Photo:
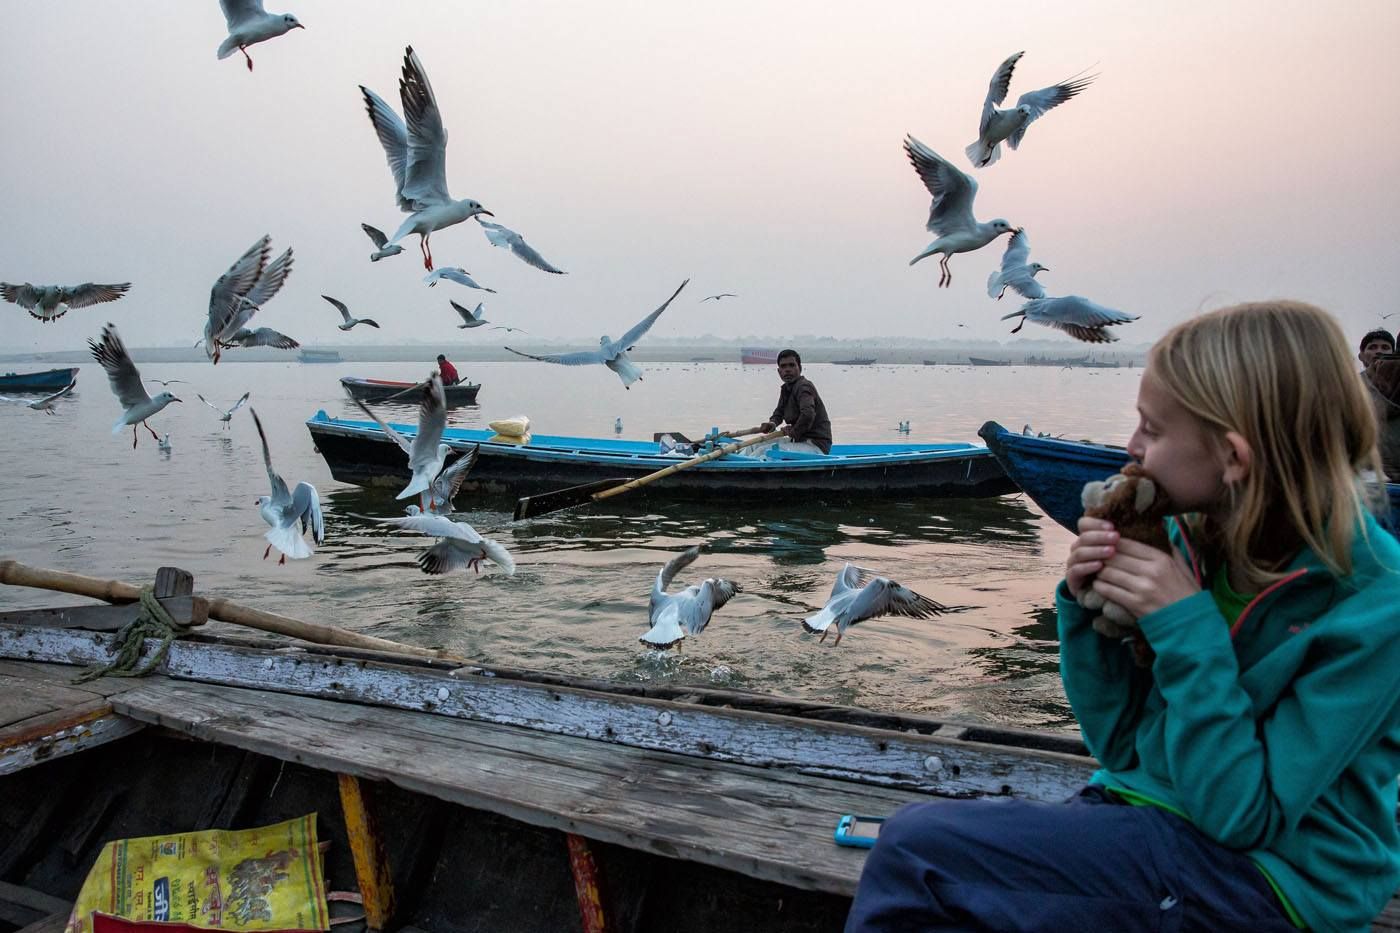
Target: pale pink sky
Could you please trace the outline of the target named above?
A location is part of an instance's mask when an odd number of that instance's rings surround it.
[[[270,8],[295,12],[308,28],[253,48],[256,71],[213,56],[226,31],[216,0],[0,3],[0,124],[6,128],[0,154],[0,281],[133,281],[129,297],[43,325],[12,305],[0,306],[0,349],[76,348],[110,318],[133,345],[191,343],[201,334],[211,283],[265,231],[298,257],[287,287],[255,320],[311,342],[343,339],[323,292],[385,325],[352,341],[499,341],[501,333],[462,335],[446,302],[486,300],[489,318],[562,340],[619,334],[690,276],[693,284],[659,322],[654,334],[896,336],[1014,339],[997,319],[1016,305],[986,298],[985,283],[1003,244],[953,258],[954,287],[938,290],[936,260],[906,264],[932,238],[923,230],[929,199],[899,147],[909,131],[979,179],[978,217],[1002,216],[1028,230],[1050,294],[1080,294],[1144,317],[1120,332],[1128,344],[1149,341],[1187,314],[1233,301],[1276,296],[1304,298],[1332,309],[1357,336],[1400,305],[1398,128],[1386,95],[1400,84],[1400,4],[1392,2],[987,3],[629,2],[498,3],[269,0]],[[489,246],[473,222],[438,233],[432,242],[438,265],[462,265],[500,295],[422,286],[415,237],[402,257],[371,265],[361,220],[391,232],[400,222],[389,173],[357,94],[362,82],[397,106],[397,73],[406,43],[420,52],[449,129],[448,178],[454,197],[475,197],[571,275],[550,277]],[[1032,126],[1020,151],[976,172],[965,161],[989,77],[1006,55],[1024,48],[1010,97],[1092,68],[1097,83]],[[697,301],[719,290],[740,293],[719,305]]]

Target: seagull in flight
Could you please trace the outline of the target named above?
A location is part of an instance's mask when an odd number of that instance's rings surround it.
[[[233,414],[247,403],[251,393],[246,391],[243,395],[230,409],[226,410],[220,408],[211,403],[200,394],[197,393],[197,398],[217,413],[218,413],[225,429],[230,427]]]
[[[76,387],[76,377],[68,385],[56,392],[41,399],[31,400],[4,396],[0,396],[0,401],[24,404],[31,409],[43,411],[49,415],[55,414],[54,407],[59,400],[71,394]]]
[[[377,249],[370,257],[371,262],[376,262],[382,259],[402,253],[404,248],[399,245],[387,245],[387,237],[382,231],[366,223],[361,223],[362,229],[372,241]]]
[[[251,330],[246,328],[239,329],[228,339],[225,345],[229,347],[237,346],[246,348],[264,346],[280,349],[294,349],[300,347],[300,343],[295,339],[271,328],[263,327]]]
[[[430,287],[435,287],[440,280],[445,279],[464,285],[470,288],[482,290],[495,294],[495,290],[481,286],[475,282],[467,271],[460,267],[448,267],[434,270],[424,277],[423,281]]]
[[[437,537],[437,542],[417,557],[417,564],[425,574],[438,575],[469,568],[479,573],[481,561],[489,559],[504,570],[507,575],[514,575],[515,563],[509,551],[500,543],[482,536],[468,523],[456,521],[441,515],[424,513],[416,506],[410,505],[407,510],[411,514],[401,518],[374,519],[379,522],[417,533]]]
[[[1000,269],[990,274],[988,281],[988,296],[999,300],[1008,286],[1022,296],[1029,299],[1045,297],[1046,291],[1033,277],[1040,272],[1050,270],[1038,262],[1028,263],[1030,248],[1027,236],[1023,228],[1014,233],[1007,243]]]
[[[410,482],[395,498],[402,499],[426,493],[421,502],[424,511],[432,511],[435,504],[435,494],[431,490],[432,482],[442,470],[447,456],[452,452],[452,448],[441,441],[446,425],[446,408],[441,376],[435,371],[423,385],[418,416],[418,429],[412,442],[408,441],[378,415],[357,399],[356,404],[382,428],[387,436],[407,454],[411,475]]]
[[[689,281],[687,278],[664,303],[623,335],[618,341],[613,341],[608,335],[601,336],[598,350],[546,355],[526,354],[508,347],[503,348],[510,352],[530,359],[569,366],[603,364],[618,375],[626,389],[630,389],[631,384],[642,378],[642,370],[626,355],[647,332]]]
[[[941,254],[939,287],[947,287],[952,282],[948,262],[952,254],[972,251],[985,246],[1000,235],[1014,232],[1014,228],[1004,219],[999,218],[986,222],[978,222],[973,213],[973,204],[978,188],[976,181],[912,136],[907,136],[903,146],[908,157],[933,198],[926,230],[938,237],[910,261],[910,266],[932,255]]]
[[[478,327],[489,322],[483,317],[484,302],[479,302],[474,310],[469,310],[451,299],[450,304],[462,319],[463,323],[458,325],[459,330]]]
[[[100,341],[88,340],[88,346],[94,358],[108,375],[110,386],[123,410],[123,414],[112,427],[112,434],[117,435],[129,424],[133,431],[133,450],[136,446],[138,438],[137,425],[145,426],[155,440],[159,441],[159,436],[147,423],[147,419],[164,409],[169,403],[183,401],[166,390],[153,398],[146,392],[138,370],[132,361],[114,325],[109,323],[103,328]]]
[[[675,594],[668,594],[667,589],[677,574],[699,557],[701,546],[691,547],[666,563],[657,575],[649,601],[649,630],[638,640],[652,648],[663,649],[679,644],[689,635],[699,634],[707,626],[714,611],[726,604],[740,590],[736,584],[721,578],[708,578]]]
[[[217,49],[217,59],[222,60],[228,58],[236,51],[243,53],[247,63],[247,69],[251,72],[254,66],[246,47],[281,36],[292,30],[305,28],[293,14],[270,14],[265,11],[263,0],[220,0],[220,5],[226,20],[229,35]]]
[[[1027,321],[1033,322],[1058,329],[1081,341],[1092,343],[1116,342],[1118,338],[1107,331],[1105,327],[1136,321],[1138,317],[1103,306],[1080,296],[1071,295],[1059,297],[1042,297],[1029,300],[1018,310],[1003,316],[1002,320],[1019,316],[1023,318],[1010,333],[1018,333]]]
[[[993,164],[1001,157],[1001,141],[1006,141],[1012,150],[1017,149],[1029,125],[1049,110],[1074,97],[1090,84],[1096,76],[1069,79],[1059,84],[1022,94],[1015,108],[1000,111],[997,107],[1006,97],[1014,68],[1024,52],[1017,52],[1005,60],[998,68],[991,79],[981,115],[978,139],[964,150],[974,166],[981,168]]]
[[[45,322],[57,320],[70,310],[83,308],[100,303],[118,300],[129,290],[131,283],[102,284],[86,283],[75,286],[37,286],[27,283],[20,285],[0,282],[0,297],[25,309],[35,318]]]
[[[338,300],[326,295],[322,295],[323,299],[333,305],[340,313],[343,319],[343,323],[336,326],[343,331],[348,331],[360,323],[379,329],[380,325],[372,319],[358,319],[351,316],[346,305]]]
[[[384,100],[364,86],[360,86],[367,112],[384,151],[395,182],[395,192],[400,210],[410,215],[386,244],[393,245],[409,234],[418,233],[425,268],[432,271],[433,264],[429,241],[432,233],[481,214],[495,216],[474,199],[453,200],[448,192],[445,167],[447,136],[436,99],[420,61],[411,46],[406,49],[399,86],[404,118],[400,118]]]
[[[567,274],[562,270],[558,269],[547,261],[516,232],[502,225],[483,220],[479,214],[476,219],[482,227],[489,242],[494,246],[508,249],[516,256],[533,267],[552,274]]]
[[[440,516],[447,516],[451,514],[454,500],[466,476],[475,465],[479,451],[479,445],[474,445],[449,466],[445,466],[432,481],[430,485],[426,512],[415,505],[408,506],[406,510],[409,515],[424,514]]]
[[[187,381],[175,379],[165,380],[154,378],[145,378],[142,382],[155,383],[164,387],[173,384],[188,384]]]
[[[706,297],[701,300],[703,304],[705,301],[714,300],[718,301],[727,297],[737,297],[737,295],[733,293],[718,293],[720,294],[711,295]]]
[[[489,329],[500,329],[509,332],[518,332],[526,334],[531,333],[523,329],[517,327],[502,325],[494,325]]]
[[[222,349],[234,345],[251,346],[264,344],[243,342],[249,339],[243,331],[255,313],[281,289],[292,267],[292,250],[288,248],[272,262],[268,261],[271,251],[271,236],[265,235],[247,250],[215,283],[211,291],[203,343],[207,355],[217,365]]]
[[[821,633],[823,643],[833,622],[838,630],[834,644],[838,646],[843,635],[850,626],[871,618],[894,615],[925,619],[948,611],[948,607],[920,595],[885,577],[874,576],[871,572],[846,563],[838,575],[825,607],[815,615],[803,620],[803,628],[810,633]]]
[[[274,546],[282,553],[278,565],[285,564],[287,558],[302,559],[311,557],[315,550],[305,540],[304,535],[310,529],[315,545],[320,546],[324,541],[324,524],[318,492],[312,484],[302,481],[291,491],[273,466],[265,433],[255,409],[249,408],[260,438],[264,462],[271,487],[271,495],[258,497],[256,501],[261,517],[271,528],[265,535],[268,545],[263,556],[264,561]]]

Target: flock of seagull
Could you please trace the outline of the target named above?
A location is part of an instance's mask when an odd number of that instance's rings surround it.
[[[474,218],[488,241],[544,273],[565,275],[517,232],[487,218],[495,215],[475,199],[453,199],[446,184],[446,134],[435,94],[416,52],[405,50],[399,83],[401,115],[373,91],[360,85],[363,103],[392,175],[396,204],[406,216],[391,237],[367,223],[360,225],[373,244],[372,263],[402,254],[401,240],[416,233],[429,287],[443,281],[494,294],[460,267],[435,268],[430,241],[433,233]],[[1027,321],[1053,327],[1089,343],[1117,339],[1105,329],[1137,319],[1075,295],[1050,298],[1035,277],[1047,267],[1031,260],[1027,232],[1000,218],[980,223],[973,212],[978,181],[911,135],[903,149],[932,198],[927,228],[936,237],[909,264],[939,255],[940,288],[951,284],[950,257],[983,248],[1004,234],[1010,235],[1001,263],[988,280],[988,295],[999,300],[1008,288],[1027,302],[1003,318],[1022,317],[1013,334]],[[447,419],[441,377],[435,372],[419,386],[418,430],[410,441],[362,403],[356,402],[407,455],[412,477],[396,498],[417,500],[399,517],[370,520],[436,539],[416,560],[426,574],[479,569],[486,560],[511,575],[516,564],[506,547],[451,517],[453,499],[477,459],[476,447],[457,456],[442,439]],[[213,284],[201,344],[214,365],[226,351],[246,347],[296,348],[299,341],[271,327],[251,327],[252,320],[281,290],[294,265],[291,247],[273,258],[270,234],[253,243]],[[1004,144],[1017,151],[1031,123],[1088,87],[1094,76],[1078,77],[1021,95],[1014,108],[1002,109],[1020,51],[997,68],[984,101],[977,140],[964,151],[976,169],[998,162]],[[950,609],[869,570],[845,564],[824,608],[801,623],[824,640],[834,625],[837,645],[850,625],[885,614],[927,619]],[[700,557],[699,544],[668,561],[655,578],[643,643],[662,650],[704,630],[712,615],[740,591],[734,582],[712,576],[674,593],[667,592],[677,575]],[[274,467],[267,438],[255,408],[248,407],[260,439],[271,494],[258,498],[259,514],[267,525],[265,559],[275,547],[284,561],[309,558],[326,537],[319,494],[309,481],[290,487]],[[169,434],[162,440],[147,420],[179,400],[160,379],[163,390],[152,397],[112,323],[87,345],[105,373],[122,410],[111,433],[131,428],[135,448],[142,426],[168,452]],[[18,305],[42,322],[55,321],[69,311],[118,300],[128,292],[131,283],[67,286],[0,283],[0,298]],[[627,356],[688,284],[687,278],[666,301],[615,340],[604,334],[596,350],[538,356],[504,348],[528,359],[568,366],[601,364],[616,374],[626,389],[642,379],[642,370]],[[220,60],[240,52],[253,70],[249,47],[304,27],[293,14],[267,14],[261,0],[220,0],[229,33],[216,52]],[[373,319],[354,317],[344,302],[323,294],[341,317],[340,330],[381,326]],[[489,324],[481,302],[472,311],[450,300],[464,330]],[[246,392],[228,410],[197,396],[227,428],[252,394]],[[48,413],[75,388],[75,383],[27,405]],[[725,292],[704,297],[701,302],[737,297]],[[521,330],[497,323],[492,329]]]

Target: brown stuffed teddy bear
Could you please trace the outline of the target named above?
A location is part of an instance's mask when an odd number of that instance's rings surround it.
[[[1172,548],[1163,522],[1170,509],[1165,496],[1138,463],[1129,463],[1121,472],[1105,480],[1087,483],[1080,496],[1087,516],[1111,521],[1122,538],[1138,541],[1168,553]],[[1146,667],[1151,665],[1152,652],[1136,625],[1136,619],[1123,607],[1106,599],[1090,587],[1091,578],[1081,591],[1077,601],[1085,608],[1102,612],[1092,622],[1093,628],[1104,636],[1117,639],[1132,636],[1135,660],[1139,666]]]

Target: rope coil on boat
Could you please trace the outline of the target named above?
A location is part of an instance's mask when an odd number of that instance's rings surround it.
[[[116,656],[109,663],[90,668],[73,680],[76,685],[104,676],[135,677],[148,675],[163,661],[173,640],[189,631],[190,626],[176,621],[155,597],[152,585],[141,588],[139,599],[141,610],[136,618],[117,632],[116,639]],[[159,638],[160,644],[149,661],[138,670],[136,666],[147,638]]]

